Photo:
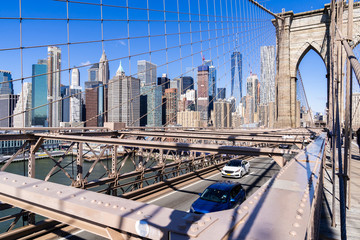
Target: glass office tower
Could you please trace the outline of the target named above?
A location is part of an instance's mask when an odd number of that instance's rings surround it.
[[[38,60],[38,63],[32,65],[32,109],[42,105],[46,106],[32,110],[32,126],[46,126],[47,114],[47,108],[46,104],[48,103],[47,98],[47,91],[48,87],[47,76],[47,60]]]

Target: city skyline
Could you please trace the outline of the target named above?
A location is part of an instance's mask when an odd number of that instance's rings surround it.
[[[154,77],[159,77],[160,72],[166,72],[169,79],[172,79],[177,78],[173,75],[182,76],[183,76],[184,70],[183,69],[187,67],[183,63],[181,68],[182,70],[180,75],[177,75],[176,71],[170,71],[171,67],[167,64],[166,65],[166,71],[162,65],[163,64],[158,64],[154,61],[151,61],[160,66],[158,68],[162,69],[163,67],[164,71],[159,71],[159,73]],[[221,70],[221,63],[220,65],[220,73],[222,72],[222,74],[217,74],[221,76],[219,76],[219,81],[220,87],[223,87],[227,89],[226,91],[231,91],[230,87],[228,82],[226,86],[224,86],[224,79],[225,77],[228,81],[230,77],[231,79],[229,72],[231,72],[228,67],[227,72],[224,72],[224,69]],[[316,101],[310,101],[312,105],[312,103],[318,104],[319,100],[323,101],[322,102],[322,107],[318,108],[312,106],[312,110],[315,112],[320,111],[318,112],[323,112],[325,103],[326,101],[323,96],[316,95]],[[80,65],[85,65],[83,64],[76,64],[73,66],[79,66],[80,68],[79,73],[84,70],[88,70],[91,66],[98,64],[100,64],[99,68],[101,68],[101,58],[100,61],[93,64],[91,64],[89,60],[81,63],[87,63],[88,66],[84,68]],[[70,85],[71,81],[69,79],[69,84],[66,84],[68,76],[70,76],[70,74],[66,74],[66,71],[61,70],[63,71],[61,77],[61,84],[65,85]],[[244,68],[247,69],[244,73],[245,76],[249,70],[254,68],[249,63],[247,67],[246,64],[250,62],[248,60],[244,62]],[[106,48],[106,47],[102,50],[103,56],[105,52],[107,52],[112,53],[114,49],[112,48]],[[84,78],[87,74],[81,74],[81,86],[83,87],[85,83],[86,82]],[[18,85],[19,81],[15,81],[17,82],[14,82],[15,86],[15,89],[17,89],[17,93],[19,93],[21,89]],[[303,72],[303,76],[305,84],[305,88],[308,88],[308,85],[306,84],[307,74]],[[107,72],[110,72],[111,65],[115,64],[116,60],[115,62],[110,59],[109,57],[109,71]],[[125,61],[125,68],[126,66],[130,69],[132,68],[132,64],[134,64],[133,60],[131,64],[126,64],[127,61]],[[219,62],[218,59],[214,58],[205,61],[210,61]],[[200,61],[200,58],[195,56],[191,58],[197,60],[195,61]],[[314,97],[314,94],[308,94],[309,99],[313,99],[311,98]],[[65,56],[62,61],[62,65],[63,66],[67,63],[63,64],[66,60]],[[306,55],[304,59],[313,54],[311,51],[310,53]],[[321,87],[318,89],[324,89],[324,84],[320,84]],[[224,61],[223,65],[229,64],[229,61]],[[239,104],[240,99],[238,96],[236,99],[238,103],[236,104]],[[300,64],[300,67],[305,64],[303,60]],[[62,55],[64,51],[61,50],[65,47],[60,47],[60,49],[62,53],[61,52]],[[237,50],[238,46],[233,46],[234,50]],[[253,70],[257,73],[260,74],[260,71]],[[314,89],[310,89],[308,92],[312,92],[313,90]],[[204,55],[206,55],[207,51],[204,51]],[[36,58],[41,59],[41,55]],[[211,57],[211,52],[209,52],[208,56],[210,55]],[[196,90],[196,81],[194,84]],[[321,7],[321,4],[316,6]],[[193,66],[192,66],[193,69],[197,67]],[[14,75],[18,75],[19,73],[18,72]],[[217,64],[214,63],[215,68]],[[260,82],[262,82],[262,79],[260,78]],[[104,111],[106,112],[106,107],[105,107]],[[240,97],[242,93],[243,92],[240,92]],[[145,59],[144,59],[144,61],[149,61]],[[257,65],[260,65],[258,61]],[[137,72],[133,70],[132,70],[132,72]],[[132,74],[136,76],[136,73]],[[65,67],[62,67],[62,69],[66,68]],[[158,59],[154,57],[153,59]],[[260,54],[259,52],[256,54]],[[104,82],[106,83],[106,79]],[[254,59],[254,56],[250,56],[253,57]],[[185,76],[187,73],[184,74]],[[122,43],[119,44],[122,45]],[[203,55],[203,53],[200,54]],[[124,46],[127,44],[123,45]],[[25,65],[24,68],[25,70]],[[325,74],[320,74],[323,75]],[[105,105],[106,106],[106,102]]]
[[[59,46],[62,50],[62,70],[62,85],[70,85],[71,80],[67,68],[77,67],[81,74],[81,87],[86,80],[87,69],[99,61],[99,54],[105,51],[108,58],[110,72],[115,73],[118,65],[118,61],[122,59],[123,67],[129,76],[137,77],[137,60],[143,60],[150,61],[158,65],[158,74],[166,73],[171,79],[189,75],[186,71],[187,66],[194,69],[201,64],[203,54],[207,60],[213,61],[219,81],[217,87],[224,87],[231,90],[227,83],[230,77],[228,63],[229,65],[231,51],[227,50],[236,48],[232,41],[235,36],[231,32],[227,32],[221,41],[216,41],[214,29],[222,29],[221,25],[213,23],[209,25],[210,34],[208,42],[205,38],[207,31],[208,22],[204,21],[201,25],[196,22],[192,23],[192,28],[195,32],[202,28],[204,32],[202,36],[204,43],[200,43],[200,35],[195,33],[192,37],[193,44],[190,50],[189,39],[185,33],[189,31],[188,16],[179,16],[185,22],[180,22],[180,31],[184,32],[181,36],[182,52],[177,48],[173,47],[181,43],[169,36],[168,41],[168,46],[174,48],[165,53],[165,50],[159,51],[165,43],[165,38],[138,39],[131,39],[148,33],[148,29],[140,23],[132,23],[132,30],[129,41],[125,40],[109,41],[86,44],[71,44],[69,51],[67,46]],[[43,38],[50,42],[61,42],[66,39],[56,37],[61,31],[53,31],[57,28],[63,29],[60,23],[44,31],[36,29],[31,32],[31,28],[24,24],[24,46],[39,41]],[[92,24],[80,21],[78,25],[70,23],[71,43],[81,40],[83,35],[96,36],[100,28],[100,21]],[[24,14],[38,14],[38,9],[34,6],[49,7],[50,13],[59,18],[64,17],[59,10],[64,9],[65,5],[60,2],[49,2],[41,0],[32,7],[25,2],[22,9]],[[104,31],[104,39],[116,39],[127,36],[126,25],[119,23],[105,22],[103,27]],[[23,77],[32,76],[27,67],[36,62],[32,57],[42,58],[43,48],[33,48],[29,56],[30,50],[24,49],[23,68]],[[193,11],[205,14],[208,10],[208,14],[221,15],[218,10],[220,5],[217,1],[215,6],[210,5],[206,8],[204,4],[199,10],[197,2],[191,1],[190,6]],[[244,45],[250,45],[243,42],[244,49],[239,45],[237,51],[244,52],[244,56],[249,56],[244,62],[244,73],[248,71],[249,62],[254,70],[260,67],[258,63],[252,63],[251,54]],[[8,69],[14,73],[14,80],[22,77],[17,61],[11,57],[9,62],[4,62]],[[83,6],[86,10],[82,17],[87,18],[95,18],[100,8]],[[9,3],[7,14],[11,16],[18,14],[18,5],[13,3]],[[150,26],[150,34],[165,34],[164,30]],[[27,35],[38,33],[38,40],[31,42],[27,42]],[[151,2],[151,8],[161,9],[163,4],[159,2]],[[168,28],[166,34],[176,34],[177,28]],[[166,9],[177,8],[173,2],[166,3]],[[182,2],[178,8],[185,9],[189,7],[187,2]],[[122,26],[121,31],[110,31],[112,26]],[[104,16],[115,18],[114,13],[104,11]],[[152,50],[152,52],[136,56],[130,58],[125,56],[134,55],[143,52]],[[271,33],[271,37],[265,41],[275,43],[275,35]],[[19,81],[15,81],[16,94],[20,92]],[[140,12],[134,12],[132,18],[141,17]],[[171,62],[181,53],[182,59],[175,62]],[[138,1],[139,7],[146,5],[144,1]],[[14,44],[5,40],[5,46]],[[174,17],[169,15],[167,20],[172,21]],[[246,37],[251,37],[248,33],[243,32]],[[261,41],[257,41],[252,44],[259,45]],[[244,27],[250,27],[247,23],[243,23]],[[38,22],[36,20],[33,24],[34,28]],[[77,5],[70,3],[70,8]],[[43,23],[47,27],[47,22],[39,21]],[[265,16],[270,20],[272,16]],[[268,27],[272,26],[269,20]],[[264,25],[263,32],[266,29]],[[213,21],[217,19],[209,19]]]

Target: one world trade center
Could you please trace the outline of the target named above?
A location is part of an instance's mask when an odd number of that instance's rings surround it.
[[[234,96],[234,87],[236,71],[236,66],[237,64],[237,68],[239,81],[240,99],[242,99],[242,54],[239,52],[233,52],[231,55],[231,96]]]

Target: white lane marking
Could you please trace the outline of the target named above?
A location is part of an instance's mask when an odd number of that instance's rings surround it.
[[[351,143],[355,145],[354,146],[358,147],[358,145],[354,142]]]
[[[147,203],[149,204],[154,202],[171,195],[177,192],[174,191],[162,196],[150,201],[146,202]],[[73,236],[85,231],[86,230],[80,230],[76,232],[71,234],[72,235],[64,236],[66,237],[59,239],[61,240],[65,240]],[[178,190],[182,190],[195,185],[196,184],[206,180],[201,180],[199,181],[194,183],[180,189]],[[220,174],[220,172],[209,177],[210,178],[216,177],[215,176]],[[252,172],[248,175],[245,176],[248,177],[250,175],[252,175],[256,172]],[[269,179],[265,184],[269,182],[272,179]],[[260,171],[259,169],[257,172]],[[188,213],[190,211],[189,209]]]
[[[80,233],[86,231],[84,230],[79,230],[79,231],[72,233],[64,237],[59,239],[60,240],[65,240]]]
[[[175,193],[176,193],[176,191],[172,191],[174,192],[171,192],[162,196],[159,197],[153,200],[146,202],[148,204],[155,202],[161,199],[169,196]],[[205,180],[201,180],[199,181],[198,181],[194,183],[179,189],[179,190],[183,190],[190,187],[195,185],[204,181],[207,181]],[[221,173],[217,173],[213,175],[208,178],[212,178],[220,174]]]

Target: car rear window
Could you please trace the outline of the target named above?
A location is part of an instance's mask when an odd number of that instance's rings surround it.
[[[228,196],[228,192],[222,190],[210,188],[207,188],[203,193],[200,198],[204,200],[206,200],[214,202],[226,202],[227,196]]]
[[[226,165],[227,166],[241,166],[242,161],[240,160],[233,160],[229,161]]]

